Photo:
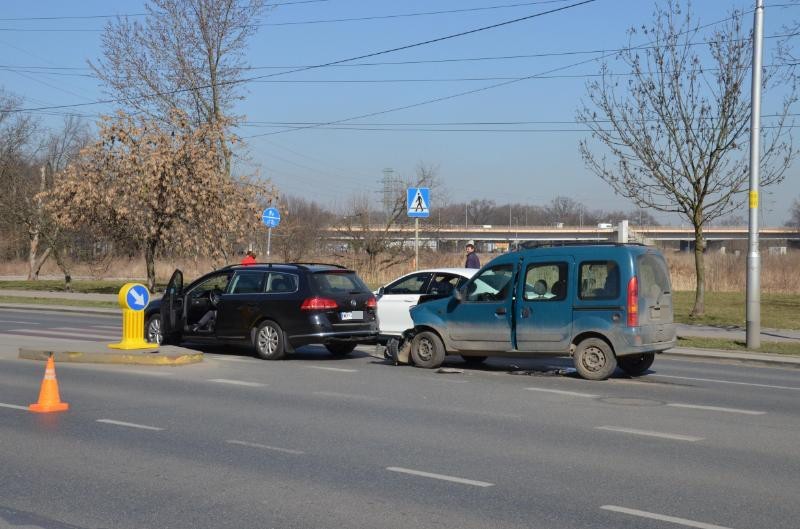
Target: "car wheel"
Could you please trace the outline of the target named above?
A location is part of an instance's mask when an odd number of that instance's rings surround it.
[[[589,380],[605,380],[612,374],[617,366],[617,360],[609,344],[603,340],[598,338],[588,338],[579,343],[573,357],[573,361],[578,374],[583,378]]]
[[[641,375],[651,367],[654,361],[655,353],[644,353],[633,355],[625,356],[618,359],[619,367],[628,375],[632,377],[639,376]]]
[[[461,355],[464,362],[468,365],[477,365],[481,364],[487,360],[488,356],[469,356]]]
[[[160,314],[153,314],[147,321],[145,328],[145,339],[147,343],[154,343],[160,345],[166,345],[172,341],[164,337],[163,332],[162,323]]]
[[[357,344],[348,342],[332,342],[325,345],[326,349],[334,356],[345,356],[351,353],[355,348]]]
[[[439,336],[433,332],[429,331],[425,331],[416,335],[413,340],[411,346],[411,356],[414,363],[417,367],[427,368],[431,369],[438,368],[444,361],[446,354],[444,346]]]
[[[254,338],[256,354],[261,358],[267,360],[277,360],[283,358],[285,353],[283,334],[281,328],[273,321],[268,320],[263,322],[257,327]]]

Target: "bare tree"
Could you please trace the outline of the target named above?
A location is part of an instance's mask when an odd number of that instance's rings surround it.
[[[374,201],[368,194],[357,195],[352,198],[351,203],[338,228],[340,232],[350,243],[353,253],[364,254],[368,257],[367,268],[367,277],[374,277],[378,267],[389,267],[408,259],[407,249],[404,239],[393,239],[390,232],[396,228],[409,224],[407,214],[406,189],[410,187],[430,187],[433,192],[438,187],[436,166],[421,163],[417,165],[414,178],[401,179],[402,184],[384,206],[385,211],[379,212],[373,211],[371,207]]]
[[[157,119],[166,120],[173,109],[179,109],[189,116],[194,125],[211,124],[224,131],[236,120],[231,114],[233,103],[239,96],[243,74],[246,70],[244,56],[248,39],[256,32],[258,18],[264,8],[264,0],[150,0],[146,5],[147,16],[143,23],[120,18],[106,26],[102,39],[104,58],[90,64],[97,77],[104,82],[110,95],[123,101],[127,106]],[[230,139],[227,134],[220,134],[219,139],[226,172],[230,175],[231,165]]]
[[[99,140],[83,150],[77,162],[69,166],[63,176],[46,196],[50,212],[62,227],[86,226],[119,241],[132,243],[144,252],[148,285],[151,290],[155,288],[155,258],[164,251],[209,255],[217,259],[225,259],[234,247],[250,237],[258,228],[263,204],[273,197],[272,189],[240,179],[233,179],[222,173],[218,129],[213,125],[192,126],[182,113],[174,111],[167,127],[160,127],[158,122],[141,117],[137,119],[121,113],[115,119],[107,118],[101,123]]]
[[[793,203],[790,212],[790,217],[786,224],[788,226],[800,227],[800,199],[796,199]]]
[[[664,8],[656,8],[652,25],[641,30],[652,43],[646,47],[630,47],[619,53],[619,59],[633,74],[622,86],[604,64],[599,80],[587,83],[590,105],[584,104],[578,111],[578,119],[590,128],[601,149],[593,150],[587,140],[580,141],[580,149],[587,167],[612,186],[616,193],[630,199],[638,206],[681,215],[694,227],[695,255],[697,285],[692,316],[703,315],[705,280],[703,254],[705,247],[704,226],[712,220],[726,214],[741,204],[747,189],[749,160],[748,156],[750,112],[749,88],[752,39],[742,29],[742,14],[735,11],[727,22],[714,31],[705,48],[712,65],[704,65],[702,47],[694,45],[703,38],[689,8],[683,9],[678,0],[667,0]],[[779,116],[762,129],[761,185],[766,186],[781,181],[795,154],[785,125],[789,106],[796,98],[792,90]],[[631,37],[638,33],[632,28]]]
[[[272,236],[273,246],[286,262],[296,262],[306,259],[316,250],[320,247],[324,239],[322,231],[330,222],[333,215],[316,202],[297,197],[281,197],[281,223]]]

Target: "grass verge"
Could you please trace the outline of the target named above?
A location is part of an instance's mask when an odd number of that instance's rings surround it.
[[[6,296],[0,296],[0,303],[40,305],[50,305],[80,307],[105,308],[119,308],[118,302],[107,301],[85,300],[62,299],[56,298],[32,297]]]
[[[146,283],[145,280],[134,280],[75,280],[71,282],[72,291],[78,293],[94,293],[117,294],[123,285],[129,282],[135,282]],[[7,289],[37,291],[49,291],[64,292],[64,284],[63,280],[39,280],[35,281],[21,280],[4,280],[0,282],[0,289]],[[165,285],[156,284],[156,291],[163,291]]]
[[[754,352],[746,348],[746,343],[743,341],[713,338],[687,337],[679,337],[677,345],[681,347],[704,349],[713,349],[746,352]],[[800,355],[800,342],[767,342],[761,341],[761,347],[755,352],[788,355]]]
[[[695,291],[675,291],[673,295],[675,321],[680,323],[709,325],[714,326],[737,326],[744,327],[746,318],[746,298],[744,292],[705,292],[705,315],[693,319],[689,315],[694,304]],[[800,330],[800,318],[796,317],[800,314],[800,294],[775,294],[761,293],[761,326],[765,328],[788,329]]]

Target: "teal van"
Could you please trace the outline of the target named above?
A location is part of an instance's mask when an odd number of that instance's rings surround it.
[[[619,367],[630,376],[642,375],[652,365],[655,354],[675,346],[676,338],[669,272],[665,259],[657,249],[641,245],[605,243],[534,247],[504,254],[492,260],[450,297],[422,300],[410,310],[414,326],[389,351],[396,361],[427,368],[438,368],[448,354],[459,354],[469,363],[480,363],[490,356],[514,357],[545,354],[572,356],[577,373],[585,379],[605,380]]]

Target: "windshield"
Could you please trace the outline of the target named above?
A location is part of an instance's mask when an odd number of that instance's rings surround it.
[[[338,294],[353,293],[362,293],[369,292],[368,288],[358,276],[353,272],[344,272],[333,271],[329,272],[320,272],[312,274],[312,281],[318,294],[334,296]]]

